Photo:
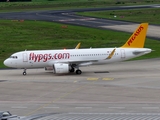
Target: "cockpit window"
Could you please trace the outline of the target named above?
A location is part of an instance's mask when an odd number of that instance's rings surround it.
[[[10,56],[9,58],[17,59],[19,57],[15,56]]]

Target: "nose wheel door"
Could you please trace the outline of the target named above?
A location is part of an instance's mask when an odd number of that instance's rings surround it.
[[[26,74],[26,69],[24,69],[23,75],[25,76],[27,73]]]

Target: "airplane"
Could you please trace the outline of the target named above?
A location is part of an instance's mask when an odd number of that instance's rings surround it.
[[[152,50],[149,48],[144,48],[145,39],[147,33],[148,23],[141,23],[138,27],[133,33],[130,37],[125,44],[120,47],[116,48],[100,48],[80,49],[76,49],[56,50],[39,50],[23,51],[17,52],[13,54],[8,58],[4,61],[4,65],[15,68],[24,69],[23,74],[23,75],[27,75],[26,70],[30,68],[45,68],[45,70],[53,70],[53,73],[58,74],[63,74],[75,72],[76,74],[80,74],[83,72],[78,68],[83,66],[94,65],[105,64],[127,60],[140,56],[150,53]]]

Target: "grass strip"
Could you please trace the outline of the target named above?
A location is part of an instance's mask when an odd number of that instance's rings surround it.
[[[117,10],[105,11],[89,12],[80,12],[76,14],[82,15],[95,17],[104,18],[116,20],[130,21],[135,22],[141,23],[143,22],[147,22],[151,24],[160,24],[160,8],[150,8],[146,9],[142,9],[126,10]]]
[[[9,11],[18,11],[35,10],[43,10],[66,9],[80,8],[99,7],[104,7],[119,6],[136,5],[153,4],[159,4],[160,2],[159,0],[138,0],[119,0],[121,1],[115,0],[48,0],[34,0],[31,2],[1,2],[0,5],[0,12]]]
[[[7,58],[12,54],[19,51],[28,50],[34,50],[53,49],[74,48],[77,44],[77,43],[81,42],[81,48],[90,48],[90,47],[94,48],[115,47],[119,47],[124,44],[131,34],[109,30],[105,30],[90,28],[78,26],[67,25],[50,22],[36,21],[27,21],[5,20],[0,20],[0,29],[1,33],[0,40],[0,68],[4,68],[3,61]],[[145,47],[150,48],[151,48],[155,51],[150,54],[140,57],[137,59],[151,58],[160,57],[158,50],[159,51],[160,51],[160,47],[159,46],[160,42],[155,40],[147,39],[146,42]]]

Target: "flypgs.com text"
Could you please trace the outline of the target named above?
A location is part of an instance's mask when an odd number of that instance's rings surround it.
[[[52,53],[46,54],[37,54],[32,52],[32,53],[29,54],[29,60],[33,60],[34,62],[38,62],[42,61],[45,62],[49,60],[60,59],[58,60],[63,59],[69,59],[70,58],[70,54],[68,53],[60,53],[50,54]]]

